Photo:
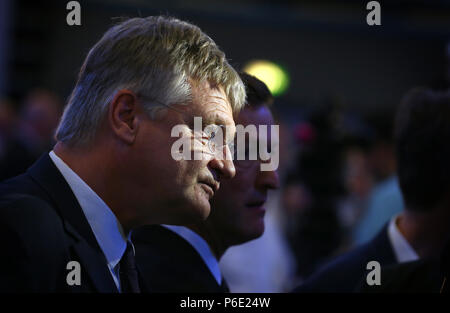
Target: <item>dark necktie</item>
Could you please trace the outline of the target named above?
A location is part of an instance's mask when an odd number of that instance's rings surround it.
[[[135,262],[135,258],[133,248],[130,242],[127,242],[127,246],[119,264],[120,264],[119,273],[122,293],[140,293],[139,281],[138,277],[138,273]]]

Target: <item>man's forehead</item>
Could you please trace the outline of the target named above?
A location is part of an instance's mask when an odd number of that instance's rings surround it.
[[[269,126],[275,124],[274,119],[271,110],[266,106],[262,105],[256,108],[248,107],[243,109],[238,115],[235,119],[236,124],[241,124],[245,126],[250,125],[265,125]]]
[[[193,104],[194,114],[201,116],[205,124],[215,124],[229,126],[234,126],[233,114],[231,106],[225,93],[221,86],[213,86],[207,83],[204,83],[193,87]]]
[[[226,113],[219,110],[212,110],[208,112],[207,112],[202,116],[203,120],[203,123],[207,125],[210,124],[222,125],[228,127],[234,127],[235,123],[232,115]]]

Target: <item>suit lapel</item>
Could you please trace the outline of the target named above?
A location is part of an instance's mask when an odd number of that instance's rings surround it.
[[[81,262],[83,267],[88,274],[99,292],[117,292],[117,289],[107,266],[107,261],[77,200],[70,187],[51,159],[48,154],[44,154],[28,171],[29,175],[45,190],[57,209],[64,222],[66,231],[76,239],[73,247]]]
[[[105,266],[106,262],[104,255],[100,252],[95,250],[85,241],[81,239],[72,246],[75,252],[78,256],[80,260],[82,272],[84,270],[88,275],[92,282],[98,292],[105,293],[117,293],[118,291],[110,272],[107,266]]]

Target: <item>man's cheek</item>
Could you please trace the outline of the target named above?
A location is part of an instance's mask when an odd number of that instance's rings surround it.
[[[239,193],[237,194],[245,193],[246,190],[250,189],[252,185],[253,185],[252,180],[250,177],[240,176],[239,177],[235,177],[227,182],[234,193]]]

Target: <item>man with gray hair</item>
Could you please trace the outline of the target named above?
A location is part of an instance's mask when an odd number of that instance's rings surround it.
[[[145,288],[134,263],[134,247],[129,239],[132,229],[145,224],[188,224],[202,221],[209,215],[211,198],[217,190],[222,179],[234,177],[235,171],[227,143],[233,140],[235,129],[233,114],[239,112],[245,101],[245,90],[241,80],[216,44],[196,26],[173,18],[160,16],[129,19],[109,29],[90,51],[82,67],[77,81],[56,133],[57,142],[52,151],[39,159],[27,172],[0,185],[0,241],[3,248],[0,264],[0,291],[79,292],[138,292]],[[193,125],[199,116],[205,126],[211,124],[225,126],[227,131],[220,149],[225,159],[207,150],[209,135],[195,133]],[[174,160],[171,155],[171,147],[177,139],[170,130],[177,126],[182,135],[192,142],[192,147],[202,150],[202,158],[191,160]]]
[[[278,138],[274,133],[264,134],[260,126],[274,126],[274,120],[270,108],[273,98],[267,86],[257,78],[242,72],[241,77],[246,87],[247,95],[247,105],[236,117],[237,128],[252,126],[257,126],[260,130],[247,135],[243,143],[244,157],[238,158],[239,148],[235,149],[234,161],[236,168],[236,175],[233,179],[226,181],[211,202],[213,208],[211,214],[205,221],[185,226],[163,225],[146,225],[133,232],[133,240],[136,244],[136,259],[142,273],[143,279],[153,292],[227,292],[228,288],[219,268],[219,261],[228,248],[260,237],[264,231],[265,204],[270,190],[278,188],[279,182],[277,169],[263,170],[261,165],[271,163],[269,159],[265,160],[260,156],[253,158],[251,150],[256,148],[256,144],[261,145],[269,143],[271,147]],[[238,132],[238,136],[243,134]]]

